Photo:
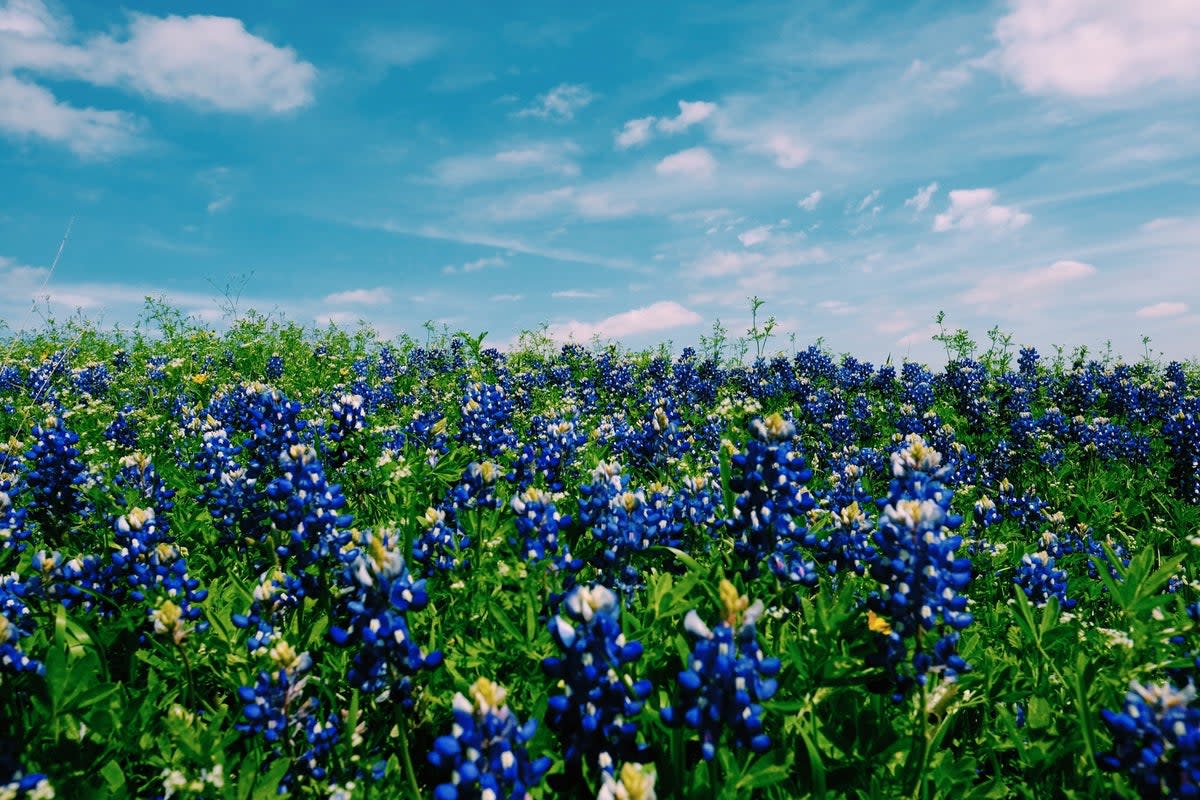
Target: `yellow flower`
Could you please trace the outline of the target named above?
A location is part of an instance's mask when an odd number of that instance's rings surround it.
[[[868,628],[873,632],[881,634],[886,636],[891,634],[892,630],[887,620],[868,609]]]
[[[201,385],[207,382],[209,377],[207,373],[201,372],[195,374],[191,376],[191,380],[194,384]]]

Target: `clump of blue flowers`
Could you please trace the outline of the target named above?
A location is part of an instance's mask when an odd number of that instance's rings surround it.
[[[723,609],[722,621],[712,628],[705,624],[695,610],[689,611],[684,620],[685,630],[696,640],[686,668],[677,675],[683,702],[661,710],[663,722],[672,727],[682,724],[697,731],[701,739],[701,757],[708,762],[714,758],[724,730],[729,728],[736,747],[749,747],[753,752],[761,753],[769,749],[771,742],[763,727],[761,703],[774,695],[778,686],[776,678],[781,668],[780,659],[766,656],[758,645],[755,625],[764,610],[761,600],[752,604],[728,580],[722,580],[719,591]]]
[[[1107,771],[1127,773],[1143,798],[1157,797],[1192,798],[1200,796],[1200,707],[1192,706],[1197,691],[1192,683],[1179,690],[1169,683],[1147,686],[1134,681],[1127,692],[1123,708],[1118,711],[1103,709],[1100,716],[1113,738],[1113,749],[1096,756],[1100,767]]]
[[[382,532],[361,532],[357,557],[344,570],[342,583],[348,593],[342,599],[339,620],[330,630],[330,638],[339,646],[352,647],[355,653],[347,676],[351,684],[364,692],[375,694],[380,702],[390,700],[406,707],[411,705],[411,677],[423,669],[433,669],[442,663],[442,654],[436,650],[425,656],[411,635],[407,619],[407,611],[424,609],[429,602],[424,580],[413,580],[407,570],[395,534]]]
[[[735,553],[744,560],[744,572],[749,576],[755,575],[761,562],[765,560],[774,574],[781,579],[807,586],[816,585],[818,573],[814,562],[804,556],[797,546],[806,540],[805,515],[816,503],[806,485],[813,475],[804,458],[793,450],[794,424],[777,413],[763,419],[756,419],[749,425],[753,435],[744,453],[733,454],[730,486],[737,494],[732,519],[727,522],[734,538]]]
[[[904,447],[892,455],[893,475],[890,494],[873,537],[879,554],[869,574],[883,585],[882,592],[869,597],[870,628],[883,637],[879,651],[869,662],[884,667],[896,683],[895,699],[902,699],[915,682],[923,687],[931,668],[950,680],[969,667],[956,652],[958,632],[972,622],[972,615],[966,612],[967,598],[962,592],[971,580],[971,560],[957,556],[956,551],[962,544],[962,536],[954,533],[963,519],[949,510],[953,493],[939,481],[946,471],[939,452],[927,446],[918,434],[909,434]],[[912,677],[898,668],[907,651],[908,640],[915,640]],[[931,644],[926,638],[941,622],[944,626],[941,637]]]
[[[602,585],[584,586],[574,587],[563,600],[562,613],[549,620],[550,631],[562,654],[543,660],[543,669],[562,693],[550,696],[546,719],[548,725],[565,744],[564,757],[569,767],[585,762],[592,767],[611,767],[614,760],[642,762],[647,758],[647,746],[638,743],[638,728],[635,721],[653,685],[647,680],[635,681],[629,673],[631,667],[643,654],[641,642],[625,640],[619,623],[620,605],[616,594]]]
[[[458,692],[453,699],[453,725],[451,734],[437,737],[428,761],[445,779],[434,790],[434,800],[474,800],[530,797],[529,791],[537,786],[552,764],[550,757],[531,758],[526,747],[536,731],[536,719],[521,723],[506,705],[507,690],[485,678],[480,678],[470,687],[470,699]]]

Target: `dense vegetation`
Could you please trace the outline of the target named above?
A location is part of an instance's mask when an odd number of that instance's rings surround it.
[[[872,365],[814,347],[772,357],[761,339],[749,364],[724,359],[719,339],[704,353],[556,347],[535,334],[504,355],[467,334],[385,344],[368,332],[312,331],[250,315],[218,334],[156,307],[151,323],[127,332],[57,324],[0,345],[0,797],[434,797],[1001,797],[1196,796],[1200,769],[1200,706],[1194,700],[1200,621],[1200,405],[1192,366],[1015,351],[998,335],[981,355],[963,335],[945,336],[947,365]]]

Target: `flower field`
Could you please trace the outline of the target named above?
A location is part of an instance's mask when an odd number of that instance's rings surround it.
[[[687,349],[678,355],[532,342],[502,354],[467,334],[385,344],[368,332],[313,331],[251,315],[219,333],[161,314],[159,329],[103,332],[72,324],[5,341],[0,356],[0,798],[569,797],[641,800],[657,797],[1195,797],[1200,795],[1200,706],[1194,688],[1200,662],[1200,371],[1189,365],[1041,356],[1032,348],[950,353],[946,365],[871,364],[814,347],[738,365]]]

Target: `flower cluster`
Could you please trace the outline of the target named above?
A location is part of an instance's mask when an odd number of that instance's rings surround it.
[[[18,574],[14,573],[6,576],[0,576],[0,673],[7,672],[11,673],[30,672],[41,674],[44,670],[43,664],[39,661],[32,659],[20,649],[20,639],[32,635],[34,631],[34,621],[25,602],[30,588],[20,580]]]
[[[744,572],[749,576],[756,574],[760,562],[765,561],[775,575],[784,580],[808,586],[814,586],[818,579],[815,563],[804,556],[797,546],[806,540],[805,515],[815,504],[815,499],[806,486],[812,475],[804,458],[794,451],[792,441],[796,426],[777,413],[763,419],[755,419],[750,427],[753,438],[748,442],[746,452],[732,455],[731,489],[737,493],[733,515],[727,524],[734,538],[735,553],[743,559]]]
[[[962,544],[962,537],[953,533],[963,520],[949,510],[952,494],[939,480],[944,473],[941,453],[928,447],[919,435],[911,434],[906,440],[905,447],[892,455],[894,480],[874,536],[879,558],[871,565],[870,575],[882,584],[882,594],[872,595],[868,602],[872,628],[881,638],[879,650],[869,663],[885,667],[896,683],[896,699],[902,698],[914,681],[898,669],[909,639],[917,640],[912,665],[916,681],[924,686],[927,673],[934,668],[950,681],[968,666],[955,651],[959,631],[973,620],[966,611],[967,599],[962,593],[971,579],[970,559],[956,557],[956,551]],[[923,635],[937,627],[939,621],[949,629],[930,648]]]
[[[62,541],[62,534],[68,531],[75,514],[85,511],[86,505],[78,487],[87,480],[86,468],[79,460],[78,435],[66,427],[61,416],[50,417],[44,424],[33,426],[34,445],[25,454],[30,465],[23,479],[32,496],[29,508],[29,518],[37,523],[43,534],[53,540]]]
[[[433,796],[437,800],[473,800],[487,798],[529,798],[529,791],[538,785],[552,764],[550,757],[530,758],[526,747],[538,727],[535,719],[522,724],[506,705],[506,689],[484,678],[480,678],[470,687],[470,699],[458,692],[453,699],[453,734],[437,737],[428,758],[430,763],[446,780],[435,788]]]
[[[669,727],[684,724],[700,733],[702,759],[712,761],[724,729],[730,729],[736,747],[747,747],[757,753],[765,752],[772,744],[763,727],[761,703],[774,695],[778,686],[776,678],[781,668],[779,659],[765,656],[758,644],[755,625],[763,610],[762,601],[752,604],[728,580],[722,580],[720,587],[723,615],[720,623],[712,629],[702,621],[695,610],[689,611],[684,620],[685,630],[696,640],[686,668],[677,675],[683,703],[662,710],[662,719]]]
[[[1101,709],[1101,717],[1113,739],[1113,748],[1097,756],[1099,766],[1106,771],[1127,773],[1142,797],[1192,798],[1200,796],[1200,708],[1192,705],[1196,695],[1195,685],[1189,684],[1180,690],[1168,683],[1145,687],[1134,680],[1130,685],[1122,710]]]
[[[546,722],[565,744],[564,755],[569,767],[585,762],[594,768],[615,761],[644,761],[647,757],[646,746],[638,743],[638,727],[634,719],[639,714],[652,687],[648,680],[635,681],[629,674],[630,667],[641,657],[643,649],[639,641],[626,641],[619,623],[620,606],[617,596],[603,585],[575,587],[564,599],[561,613],[550,620],[549,629],[562,655],[544,659],[543,669],[563,693],[550,696]]]
[[[411,704],[411,676],[423,669],[433,669],[442,663],[442,654],[436,651],[424,655],[410,633],[406,614],[411,610],[422,610],[428,603],[424,580],[412,580],[407,570],[395,536],[391,533],[363,531],[357,535],[355,559],[345,567],[341,582],[348,593],[340,599],[336,622],[330,631],[330,637],[336,645],[352,648],[354,653],[348,677],[351,684],[362,691],[407,706]]]

